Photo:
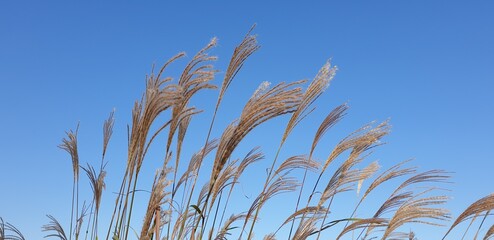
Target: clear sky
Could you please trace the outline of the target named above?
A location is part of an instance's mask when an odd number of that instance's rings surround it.
[[[66,130],[73,128],[80,122],[79,138],[81,162],[97,163],[100,155],[102,123],[112,109],[116,109],[115,137],[109,145],[107,185],[101,212],[109,212],[126,159],[126,125],[130,123],[130,112],[133,102],[141,96],[145,78],[153,63],[160,64],[176,53],[184,50],[191,56],[216,35],[220,45],[212,52],[220,57],[217,67],[224,71],[234,45],[239,42],[252,24],[257,23],[255,32],[262,47],[249,61],[228,92],[215,135],[238,115],[239,109],[261,81],[278,82],[312,78],[329,57],[340,69],[327,92],[317,101],[318,109],[306,122],[307,130],[295,131],[297,138],[290,143],[290,149],[297,148],[297,141],[310,142],[315,125],[334,107],[347,101],[350,106],[348,115],[328,138],[328,144],[372,120],[382,121],[389,118],[393,128],[384,145],[370,159],[378,159],[383,167],[411,158],[423,170],[439,168],[454,172],[454,184],[449,186],[453,198],[448,205],[455,216],[471,202],[492,192],[494,161],[494,66],[494,3],[490,1],[320,1],[267,3],[263,1],[232,1],[225,3],[206,1],[183,4],[159,2],[138,2],[0,1],[0,216],[22,230],[28,239],[42,239],[41,226],[49,221],[44,214],[52,214],[68,226],[72,180],[71,163],[67,155],[57,148]],[[246,139],[245,148],[261,145],[269,158],[274,152],[269,144],[277,145],[283,118],[278,123],[265,126]],[[193,143],[205,141],[201,133],[193,136],[194,128],[203,132],[200,122],[210,119],[211,110],[208,105],[215,101],[216,92],[203,92],[193,101],[196,106],[208,110],[196,122],[189,136],[191,144],[188,154],[198,148]],[[265,174],[263,165],[249,173],[253,178]],[[182,61],[169,74],[175,76],[186,61]],[[430,232],[418,233],[425,239],[437,236]],[[302,147],[293,153],[304,153],[308,148],[305,142]],[[319,158],[323,160],[329,150],[321,149]],[[146,189],[150,182],[142,181],[142,188]],[[151,164],[148,170],[151,174],[156,166]],[[246,186],[246,195],[253,195]],[[215,83],[220,83],[222,71]],[[134,222],[140,226],[140,219]]]

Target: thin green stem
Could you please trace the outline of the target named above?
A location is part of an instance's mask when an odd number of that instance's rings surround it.
[[[78,205],[79,201],[79,182],[77,179],[76,184],[76,217],[75,215],[76,223],[77,226],[77,219],[79,218],[78,209],[79,203]],[[76,238],[74,239],[78,240],[78,234],[76,234]],[[71,233],[70,235],[72,235]]]
[[[129,208],[128,218],[127,223],[127,227],[125,233],[125,238],[123,239],[128,239],[128,234],[130,226],[132,212],[133,208],[135,193],[137,182],[138,177],[138,173],[136,170],[136,173],[133,187],[131,200]]]
[[[106,239],[107,240],[109,239],[109,237],[114,219],[118,208],[120,213],[123,197],[123,193],[128,170],[126,170],[126,174],[124,176],[119,192],[117,198],[115,202],[115,206],[108,229]],[[115,224],[115,234],[116,232],[116,227],[118,224],[118,217],[117,220]]]
[[[262,191],[261,194],[261,198],[258,206],[254,215],[247,239],[250,239],[252,235],[254,227],[260,211],[265,200],[264,196],[270,181],[271,183],[273,171],[278,158],[282,148],[284,141],[281,141],[279,146],[267,177]],[[243,231],[241,232],[239,239],[240,239],[242,235]],[[247,218],[246,221],[248,220]]]
[[[295,209],[294,213],[295,212],[297,212],[299,207],[300,202],[304,187],[308,170],[309,169],[305,169],[303,177],[301,184],[301,186],[298,197],[297,196],[297,201]],[[293,218],[290,228],[288,239],[291,237],[295,222],[295,218]],[[315,148],[316,147],[313,147],[309,155],[308,161],[310,161],[312,158],[313,152]]]
[[[76,181],[74,177],[74,179],[72,189],[72,195],[71,212],[71,218],[69,234],[69,239],[73,238],[72,237],[73,221],[74,208],[75,196],[75,187]]]

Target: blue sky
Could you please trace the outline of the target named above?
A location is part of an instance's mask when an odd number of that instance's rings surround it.
[[[41,1],[1,1],[0,9],[0,101],[2,112],[0,119],[0,182],[3,190],[0,199],[0,216],[19,227],[29,239],[40,239],[44,235],[39,228],[48,221],[44,214],[51,214],[67,223],[70,214],[71,164],[66,154],[57,148],[66,130],[73,128],[80,122],[79,138],[81,162],[98,162],[101,149],[101,126],[111,109],[116,109],[115,133],[108,152],[108,184],[102,208],[110,209],[126,157],[126,125],[130,123],[130,112],[133,102],[141,96],[145,78],[153,63],[160,64],[177,52],[186,51],[191,56],[216,35],[220,45],[212,52],[220,57],[216,67],[224,71],[234,45],[239,42],[252,24],[257,23],[255,32],[262,47],[248,62],[227,94],[215,134],[238,115],[241,106],[262,81],[278,82],[312,78],[329,57],[340,69],[327,92],[317,101],[318,109],[306,122],[307,127],[295,131],[296,139],[289,143],[290,149],[300,147],[298,154],[305,152],[303,142],[310,142],[316,124],[334,107],[347,101],[351,107],[348,114],[327,138],[327,146],[367,122],[390,119],[393,131],[386,139],[387,144],[379,148],[371,158],[378,159],[383,167],[411,158],[423,170],[439,168],[454,172],[454,184],[449,186],[453,198],[448,205],[455,216],[471,202],[492,192],[494,157],[494,129],[494,82],[493,62],[494,50],[494,3],[487,1],[359,1],[342,3],[334,1],[304,3],[286,2],[282,4],[248,1],[239,3],[197,2],[188,4],[149,2],[145,3]],[[246,139],[245,148],[261,144],[267,155],[273,155],[269,144],[276,145],[281,131],[278,126],[287,119],[283,118],[278,122],[264,126]],[[208,111],[197,118],[192,130],[203,131],[200,123],[211,118],[209,105],[215,101],[216,91],[200,93],[192,103]],[[189,153],[196,149],[195,142],[203,142],[203,136],[199,133],[190,137]],[[181,61],[168,73],[175,77],[185,62]],[[261,166],[248,174],[253,177],[262,175],[265,169]],[[321,160],[330,150],[320,149]],[[152,174],[156,166],[150,164],[148,171]],[[426,238],[435,233],[418,233]],[[142,189],[149,185],[148,181],[142,181]],[[159,147],[152,153],[159,158]]]

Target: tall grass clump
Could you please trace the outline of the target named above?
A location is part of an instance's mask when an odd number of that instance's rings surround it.
[[[448,198],[444,193],[444,185],[450,182],[450,174],[441,170],[420,171],[408,161],[399,162],[383,171],[377,161],[367,161],[374,149],[382,144],[382,140],[391,130],[388,122],[372,122],[352,131],[333,146],[321,143],[325,135],[347,114],[348,104],[338,105],[324,117],[314,132],[304,131],[305,136],[297,141],[308,142],[308,149],[297,149],[301,154],[286,157],[286,143],[296,128],[303,128],[304,120],[315,112],[316,102],[329,86],[338,69],[329,61],[324,64],[313,79],[273,84],[263,81],[245,102],[238,117],[224,126],[217,124],[216,118],[226,97],[226,93],[249,57],[259,49],[256,36],[251,34],[252,29],[235,48],[220,84],[213,83],[219,72],[212,64],[218,59],[210,53],[217,44],[217,38],[213,39],[187,62],[182,72],[176,79],[166,76],[167,67],[185,57],[185,53],[178,53],[146,78],[146,87],[141,99],[134,103],[128,133],[128,146],[124,172],[111,209],[105,209],[111,217],[104,232],[98,228],[102,195],[105,188],[105,154],[113,131],[114,121],[113,111],[103,125],[103,147],[99,168],[79,164],[77,130],[69,131],[59,147],[69,153],[73,167],[73,183],[69,231],[65,231],[61,223],[49,215],[50,222],[42,228],[50,234],[46,236],[64,239],[80,239],[80,228],[86,227],[84,239],[209,239],[326,239],[330,236],[334,239],[418,239],[411,229],[419,225],[444,226],[451,217],[448,210],[443,207]],[[483,240],[494,236],[494,226],[485,226],[494,206],[494,196],[490,195],[472,204],[445,230],[444,239],[454,233],[453,229],[466,220],[471,222],[462,235],[481,239],[480,230],[484,229]],[[188,132],[190,125],[198,114],[204,114],[202,110],[191,106],[191,100],[199,93],[206,90],[219,90],[210,117],[200,135]],[[240,145],[251,145],[245,138],[262,124],[273,121],[285,125],[281,136],[258,136],[275,142],[277,149],[264,149],[253,144],[245,155],[238,150]],[[245,207],[232,200],[243,180],[242,175],[264,161],[268,167],[263,179],[249,179],[249,185],[256,184],[261,188]],[[137,216],[143,216],[142,221],[135,221],[137,208],[136,194],[139,179],[152,180],[147,204]],[[163,159],[154,177],[141,173],[151,147],[162,149]],[[288,192],[293,196],[282,201],[292,206],[281,214],[260,219],[261,214],[268,204]],[[87,174],[93,195],[89,205],[79,206],[79,168]],[[186,135],[205,136],[189,159],[185,159],[183,152]],[[20,232],[11,225],[4,225],[2,220],[0,227],[1,239],[7,239],[4,231],[14,231],[22,239]],[[266,236],[256,236],[256,232],[264,222],[274,227]],[[353,195],[344,194],[351,191],[358,193],[356,199],[339,201]],[[164,145],[152,144],[160,137],[166,141]],[[479,219],[476,231],[467,231]],[[327,150],[325,155],[317,156],[321,149]]]

